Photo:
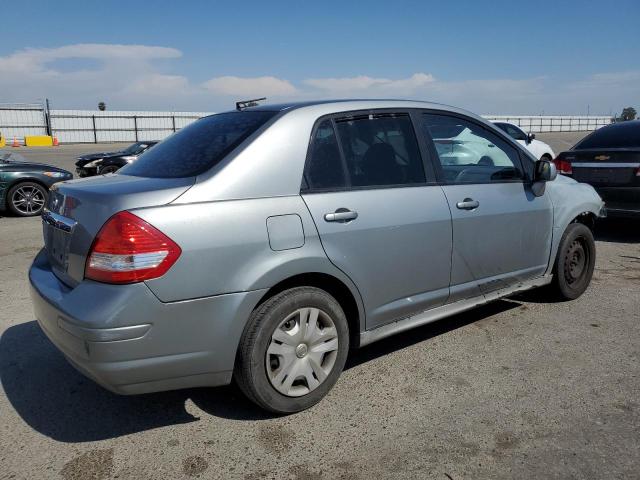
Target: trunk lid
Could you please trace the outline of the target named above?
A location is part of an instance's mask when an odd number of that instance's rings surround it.
[[[193,185],[196,177],[176,178],[149,178],[124,175],[108,175],[76,180],[55,184],[51,189],[47,208],[43,214],[43,236],[48,259],[56,276],[67,285],[74,287],[84,278],[84,271],[87,254],[96,235],[107,219],[119,211],[168,204],[180,196]]]
[[[571,162],[574,178],[578,181],[591,184],[595,187],[608,187],[635,186],[640,185],[640,178],[636,174],[640,165],[640,149],[590,149],[586,150],[574,150],[565,153],[564,159]]]

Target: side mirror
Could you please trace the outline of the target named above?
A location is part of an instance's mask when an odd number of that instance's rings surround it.
[[[557,169],[554,163],[546,160],[538,160],[535,164],[534,182],[546,182],[555,180],[557,176]]]
[[[526,143],[529,144],[535,139],[535,134],[533,133],[528,133]]]

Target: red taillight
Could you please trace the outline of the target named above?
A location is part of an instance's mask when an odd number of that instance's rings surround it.
[[[570,161],[563,159],[559,157],[554,160],[554,163],[559,173],[564,174],[572,174],[572,165]]]
[[[91,248],[85,268],[85,277],[100,282],[118,284],[134,283],[162,276],[174,264],[181,254],[181,249],[176,243],[150,224],[130,212],[122,211],[111,217],[103,226],[96,237]]]

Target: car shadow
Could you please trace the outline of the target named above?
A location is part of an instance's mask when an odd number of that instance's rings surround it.
[[[9,327],[0,338],[0,379],[6,396],[23,421],[40,433],[61,442],[85,442],[109,439],[156,428],[199,421],[199,417],[189,411],[189,400],[209,415],[241,421],[270,419],[276,416],[260,409],[244,397],[235,385],[224,387],[191,389],[134,396],[122,396],[111,393],[78,373],[44,335],[35,321]],[[394,351],[400,350],[520,305],[513,301],[498,301],[474,310],[400,334],[351,352],[346,368],[353,368]]]
[[[597,221],[594,236],[597,241],[615,243],[640,243],[640,218],[607,218]]]

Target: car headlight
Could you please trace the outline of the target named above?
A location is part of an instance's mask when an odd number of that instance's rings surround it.
[[[101,161],[101,159],[97,160],[95,160],[88,163],[84,165],[84,167],[89,168],[93,168],[98,166]]]
[[[120,157],[128,163],[130,163],[135,160],[136,160],[137,157],[135,156],[122,156],[124,157]]]
[[[48,171],[44,171],[43,174],[49,177],[58,178],[68,177],[68,174],[64,172]]]

